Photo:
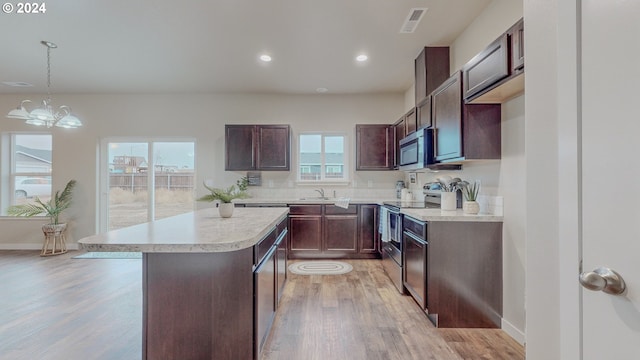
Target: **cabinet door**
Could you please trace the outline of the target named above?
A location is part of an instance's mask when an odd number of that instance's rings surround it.
[[[394,147],[395,151],[394,152],[394,168],[397,169],[399,165],[399,155],[400,153],[399,148],[399,144],[400,140],[406,136],[406,124],[404,116],[393,124],[394,130]]]
[[[356,125],[356,170],[389,170],[393,169],[393,161],[394,149],[392,128],[388,125]]]
[[[337,256],[344,254],[352,254],[357,252],[357,237],[358,215],[326,215],[324,222],[324,236],[323,249],[325,250],[325,254],[334,254]]]
[[[378,253],[378,205],[360,205],[359,222],[359,253],[364,254]]]
[[[427,244],[424,240],[419,239],[406,231],[403,236],[404,242],[404,264],[403,268],[404,272],[404,283],[405,287],[422,309],[426,308],[427,269]]]
[[[415,77],[414,81],[415,87],[415,104],[418,104],[425,100],[431,92],[435,90],[441,83],[449,77],[450,74],[449,47],[425,47],[415,60]]]
[[[259,170],[271,171],[276,170],[288,171],[290,168],[290,129],[288,125],[258,125],[257,130],[256,168]]]
[[[524,22],[522,18],[521,20],[512,27],[510,31],[511,41],[511,56],[512,72],[518,72],[524,70]]]
[[[416,107],[416,125],[417,129],[432,127],[432,117],[431,100],[431,96],[428,96],[425,100]]]
[[[433,125],[435,128],[435,157],[436,161],[440,161],[462,157],[462,119],[461,74],[459,71],[444,82],[432,95],[432,105]]]
[[[289,254],[290,258],[302,257],[320,254],[322,250],[322,216],[290,216],[290,233]]]
[[[288,231],[285,230],[285,233],[277,247],[276,252],[276,309],[278,305],[282,295],[287,276],[287,251],[289,235]]]
[[[254,170],[256,166],[254,149],[255,139],[255,126],[249,125],[225,125],[225,170],[231,171],[244,170]]]
[[[406,133],[407,135],[411,133],[416,131],[417,127],[417,116],[416,109],[415,107],[411,109],[405,114],[406,129]]]
[[[510,74],[508,62],[509,58],[508,45],[508,34],[504,33],[501,37],[497,39],[484,50],[473,58],[466,64],[462,67],[464,82],[464,98],[468,99],[477,94],[487,89],[492,85]]]

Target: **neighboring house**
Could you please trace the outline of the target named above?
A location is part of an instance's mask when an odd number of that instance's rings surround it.
[[[20,145],[16,145],[16,154],[15,158],[16,164],[16,171],[22,173],[43,173],[50,174],[52,166],[52,154],[50,150],[42,150],[25,147]]]
[[[316,180],[320,179],[322,158],[320,153],[300,153],[300,172],[301,180]],[[325,153],[325,178],[333,178],[340,179],[344,178],[344,153]]]
[[[114,156],[112,166],[112,172],[117,173],[131,173],[146,172],[148,168],[148,164],[145,158],[141,156],[129,156],[126,155],[122,156]]]

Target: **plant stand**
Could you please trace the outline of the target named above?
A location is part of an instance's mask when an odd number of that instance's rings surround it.
[[[66,244],[65,239],[64,232],[66,228],[66,224],[47,224],[42,226],[42,229],[45,236],[45,240],[42,249],[40,256],[44,256],[59,255],[67,252]]]

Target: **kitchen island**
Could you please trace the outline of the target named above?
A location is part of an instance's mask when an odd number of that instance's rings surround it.
[[[232,218],[220,218],[216,209],[206,209],[87,237],[79,241],[82,248],[88,251],[127,251],[143,253],[143,359],[252,359],[258,357],[254,328],[254,316],[258,327],[264,328],[254,307],[254,292],[258,291],[254,286],[254,270],[260,266],[262,259],[274,254],[271,244],[282,238],[286,233],[288,208],[236,208]]]

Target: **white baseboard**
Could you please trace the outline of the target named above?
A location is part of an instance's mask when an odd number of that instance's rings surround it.
[[[524,345],[526,341],[526,337],[525,333],[503,318],[501,324],[502,330],[504,331],[516,341],[522,345],[524,346]]]
[[[32,243],[0,243],[0,250],[42,250],[42,244]],[[67,244],[67,250],[78,250],[78,246],[77,242],[72,244]]]

